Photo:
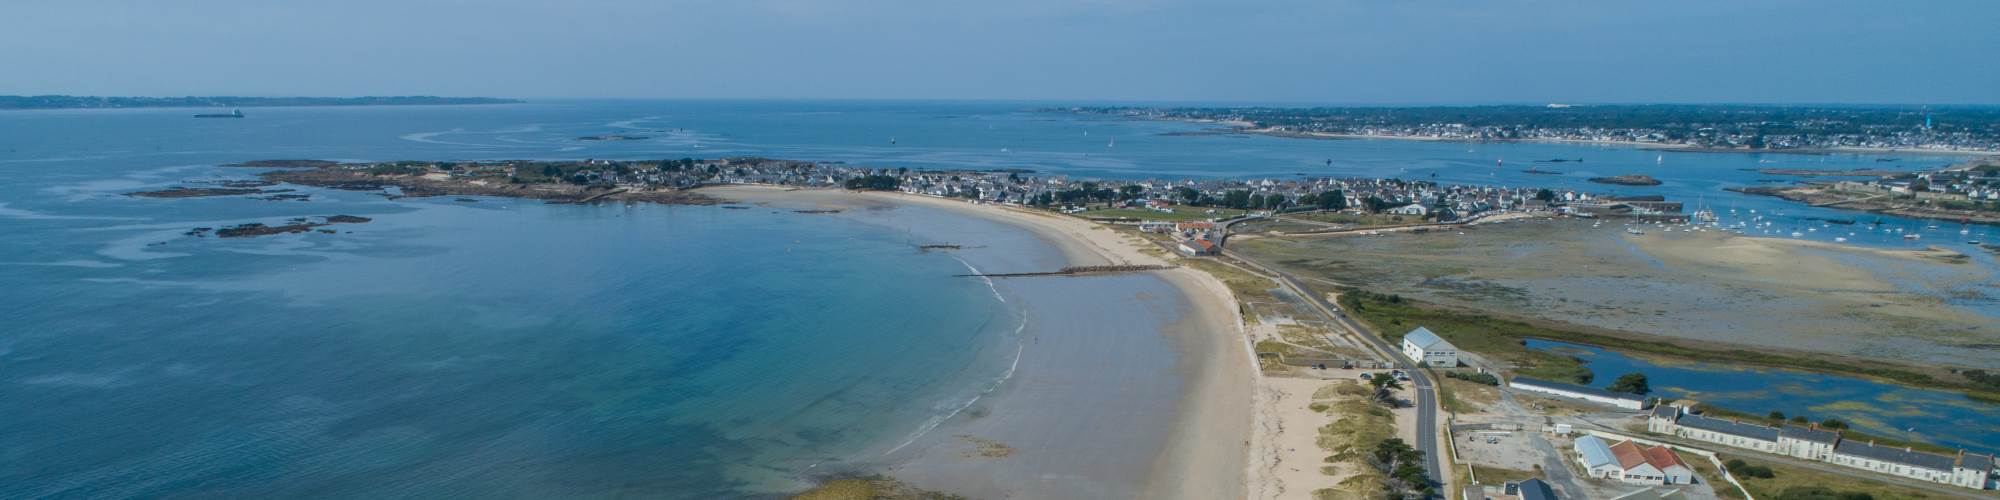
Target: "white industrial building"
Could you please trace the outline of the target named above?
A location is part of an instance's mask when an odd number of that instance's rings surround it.
[[[1552,382],[1517,376],[1510,381],[1509,386],[1515,389],[1567,398],[1576,399],[1633,410],[1645,410],[1650,404],[1650,399],[1639,395],[1615,392],[1583,386]]]
[[[1421,326],[1403,335],[1402,352],[1411,360],[1421,365],[1437,367],[1454,367],[1458,365],[1457,348],[1426,328]]]

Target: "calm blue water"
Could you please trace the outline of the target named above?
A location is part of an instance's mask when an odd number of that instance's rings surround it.
[[[1704,197],[1710,205],[1802,217],[1853,217],[1718,191],[1762,177],[1739,169],[1769,166],[1934,168],[1950,158],[1907,156],[1888,164],[1869,157],[1668,153],[1576,145],[1294,140],[1243,136],[1165,136],[1204,125],[1027,112],[1042,103],[561,101],[502,106],[255,109],[243,120],[193,120],[186,109],[0,112],[0,337],[0,497],[73,496],[468,496],[594,497],[623,495],[736,496],[786,490],[813,464],[864,461],[902,442],[993,384],[1017,351],[1021,309],[979,281],[947,278],[965,267],[950,255],[910,252],[911,238],[990,238],[991,249],[959,254],[982,268],[1040,269],[1054,263],[1054,252],[1004,228],[865,213],[817,216],[705,207],[550,206],[513,200],[390,200],[364,193],[311,190],[312,202],[272,202],[241,198],[155,200],[124,197],[126,192],[250,174],[215,164],[271,158],[347,159],[668,158],[750,155],[908,167],[1019,168],[1112,178],[1328,175],[1436,178],[1441,181],[1609,189],[1582,180],[1599,174],[1646,173],[1667,184],[1618,191]],[[183,237],[188,228],[338,214],[374,217],[337,235],[307,234],[229,241]],[[648,140],[584,143],[575,136],[641,134]],[[1586,157],[1585,164],[1531,165],[1530,159]],[[1530,166],[1566,171],[1561,177],[1520,174]],[[1906,245],[1899,237],[1863,237],[1857,243]],[[1942,230],[1924,244],[1951,241],[1956,231]]]
[[[1993,419],[1995,405],[1970,399],[1958,392],[1923,390],[1850,377],[1768,368],[1749,368],[1697,362],[1661,364],[1598,347],[1535,339],[1526,341],[1529,348],[1557,352],[1582,358],[1595,377],[1593,385],[1604,386],[1621,374],[1639,372],[1647,376],[1654,395],[1670,399],[1689,398],[1704,404],[1760,415],[1775,410],[1789,415],[1804,415],[1816,421],[1834,417],[1870,434],[1934,443],[1990,453],[2000,449],[2000,420]]]

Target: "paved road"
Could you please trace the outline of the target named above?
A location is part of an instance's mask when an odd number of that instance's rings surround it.
[[[1445,477],[1441,472],[1437,439],[1438,424],[1436,420],[1437,411],[1435,389],[1427,373],[1414,367],[1385,339],[1368,333],[1318,295],[1312,292],[1294,277],[1229,250],[1225,247],[1222,254],[1279,277],[1282,284],[1296,294],[1305,298],[1315,311],[1329,322],[1347,329],[1352,337],[1361,339],[1371,344],[1392,363],[1411,377],[1418,412],[1417,437],[1415,448],[1425,453],[1426,474],[1441,485]]]
[[[1585,498],[1592,490],[1586,489],[1575,482],[1576,478],[1563,461],[1564,454],[1557,450],[1550,441],[1539,433],[1523,434],[1524,439],[1530,440],[1538,449],[1544,461],[1542,468],[1548,480],[1558,491],[1561,498]]]

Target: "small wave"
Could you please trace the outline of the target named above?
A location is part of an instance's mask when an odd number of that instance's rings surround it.
[[[8,262],[0,264],[26,266],[78,267],[81,268],[109,268],[122,267],[122,264],[94,260],[84,259],[69,260],[49,262]]]
[[[1007,369],[993,380],[987,387],[958,404],[951,405],[951,411],[933,416],[918,427],[907,440],[885,452],[885,456],[896,452],[920,439],[936,428],[975,404],[986,395],[998,389],[1014,376],[1024,352],[1026,343],[1018,339],[1027,324],[1027,316],[1024,310],[1021,319],[1014,333],[1017,338],[1017,352]]]
[[[605,124],[606,127],[626,129],[644,129],[647,128],[637,125],[641,122],[652,121],[661,118],[660,116],[648,116],[639,118],[609,122]]]
[[[994,282],[988,277],[982,275],[981,271],[965,260],[955,255],[950,257],[959,262],[967,268],[971,274],[977,275],[986,285],[992,293],[1000,302],[1005,303],[1009,302],[1004,297],[997,289]]]
[[[18,208],[10,208],[6,202],[0,202],[0,217],[29,220],[146,220],[141,218],[127,217],[103,216],[59,215]]]

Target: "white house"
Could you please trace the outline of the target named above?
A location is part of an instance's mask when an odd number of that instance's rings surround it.
[[[1396,215],[1409,215],[1422,216],[1428,213],[1429,209],[1420,203],[1412,203],[1407,205],[1387,209],[1385,212]]]
[[[1411,360],[1421,365],[1440,367],[1457,367],[1457,351],[1455,347],[1426,328],[1421,326],[1403,335],[1402,352]]]
[[[1625,470],[1613,454],[1609,447],[1602,439],[1595,436],[1587,435],[1576,439],[1573,447],[1577,455],[1578,462],[1589,477],[1604,479],[1620,479]]]
[[[1655,446],[1643,449],[1628,439],[1610,447],[1613,454],[1627,470],[1624,478],[1625,482],[1637,482],[1649,484],[1691,484],[1693,480],[1693,469],[1683,461],[1672,450],[1662,446]]]
[[[1589,387],[1552,382],[1516,376],[1509,383],[1510,387],[1518,390],[1581,400],[1638,411],[1646,409],[1650,404],[1650,399],[1634,394],[1613,392]]]

